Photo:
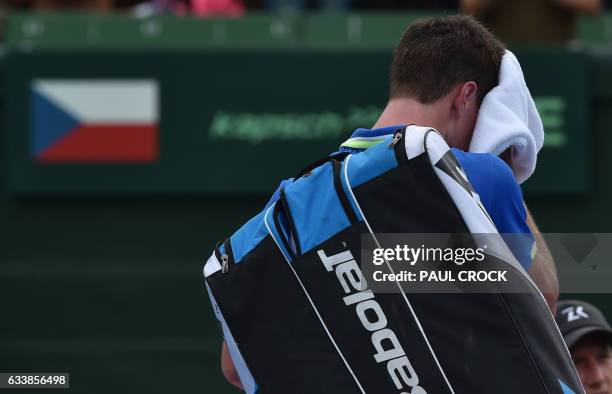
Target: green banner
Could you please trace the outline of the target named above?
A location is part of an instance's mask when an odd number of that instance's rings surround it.
[[[386,102],[390,52],[367,52],[300,51],[260,51],[148,52],[140,53],[12,52],[7,56],[5,94],[7,106],[9,191],[20,194],[179,194],[186,195],[269,194],[282,178],[290,177],[306,164],[332,152],[358,127],[371,127]],[[526,192],[536,194],[577,194],[586,192],[588,136],[586,57],[580,53],[520,51],[518,55],[545,125],[547,142],[540,156],[535,176],[526,183]],[[119,125],[134,133],[115,134]],[[85,135],[97,138],[84,143]],[[88,151],[95,159],[87,160]]]

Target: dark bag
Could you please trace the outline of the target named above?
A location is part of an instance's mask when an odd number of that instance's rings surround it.
[[[377,243],[375,233],[498,233],[473,191],[456,159],[439,134],[432,129],[411,126],[397,131],[395,136],[359,154],[329,158],[304,173],[282,191],[278,203],[253,218],[217,248],[204,267],[206,285],[243,384],[248,393],[408,393],[417,394],[470,393],[582,393],[582,388],[566,347],[543,298],[502,241],[487,253],[487,265],[507,268],[513,284],[512,292],[491,287],[485,291],[462,291],[451,293],[372,293],[361,270],[362,233]]]

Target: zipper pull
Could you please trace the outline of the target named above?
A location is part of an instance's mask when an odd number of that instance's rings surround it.
[[[225,253],[221,255],[221,270],[223,274],[227,273],[229,269],[229,256]]]
[[[402,138],[402,132],[403,131],[399,130],[394,134],[394,136],[392,140],[389,144],[388,146],[391,147],[395,147],[395,146]]]

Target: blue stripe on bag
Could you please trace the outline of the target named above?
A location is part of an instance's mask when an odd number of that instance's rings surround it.
[[[356,155],[352,154],[348,170],[348,174],[351,186],[354,188],[398,166],[397,161],[395,157],[394,150],[388,146],[393,137],[389,136],[382,142]]]
[[[300,244],[301,253],[305,253],[342,230],[349,227],[350,223],[344,211],[334,187],[332,164],[328,162],[312,171],[311,175],[299,179],[285,188],[285,192]]]
[[[233,255],[236,264],[240,263],[243,257],[256,247],[268,233],[263,219],[265,212],[262,212],[254,217],[242,226],[230,239]],[[225,250],[221,250],[222,254]]]

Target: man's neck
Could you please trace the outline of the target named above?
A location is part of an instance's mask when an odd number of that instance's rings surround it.
[[[443,119],[440,119],[440,107],[446,104],[442,101],[438,101],[431,104],[423,104],[412,98],[393,98],[388,103],[386,107],[373,127],[378,128],[403,124],[413,124],[423,126],[427,126],[435,128],[443,133]]]

